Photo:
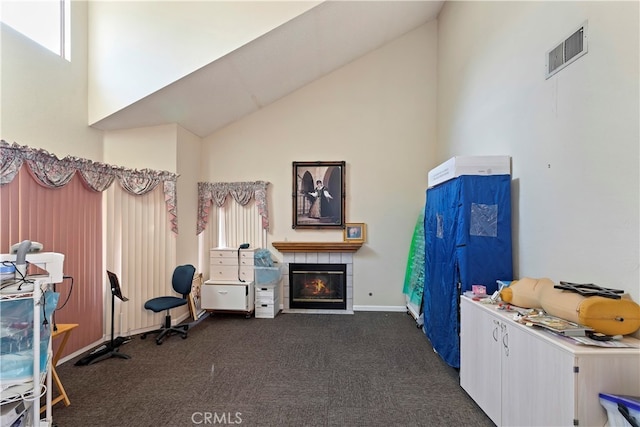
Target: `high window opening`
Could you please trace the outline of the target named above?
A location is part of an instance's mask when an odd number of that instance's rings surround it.
[[[32,1],[18,0],[3,0],[0,4],[0,21],[63,58],[70,61],[70,0],[37,0]]]

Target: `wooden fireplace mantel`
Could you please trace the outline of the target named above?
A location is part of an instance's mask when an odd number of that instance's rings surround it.
[[[363,244],[362,242],[288,242],[273,242],[272,245],[282,253],[301,252],[355,252],[359,250]]]

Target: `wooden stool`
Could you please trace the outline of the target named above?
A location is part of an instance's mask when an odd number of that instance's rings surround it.
[[[71,332],[73,329],[79,326],[78,324],[57,324],[57,330],[52,333],[51,340],[62,335],[62,340],[57,350],[53,356],[51,368],[51,373],[53,382],[58,390],[60,395],[53,399],[51,403],[52,406],[63,400],[65,406],[70,406],[70,401],[62,384],[56,371],[56,366],[60,358],[68,340]],[[42,406],[39,412],[43,413],[46,409],[46,406]]]

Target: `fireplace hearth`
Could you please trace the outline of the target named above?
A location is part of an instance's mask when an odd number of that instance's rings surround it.
[[[347,270],[345,264],[313,264],[289,263],[289,304],[291,309],[313,309],[346,310],[347,306]]]

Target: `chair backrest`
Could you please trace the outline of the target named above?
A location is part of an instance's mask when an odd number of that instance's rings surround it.
[[[175,268],[172,278],[172,285],[174,290],[185,298],[186,298],[191,291],[192,284],[194,276],[196,270],[193,265],[188,264],[186,265],[182,265]]]

